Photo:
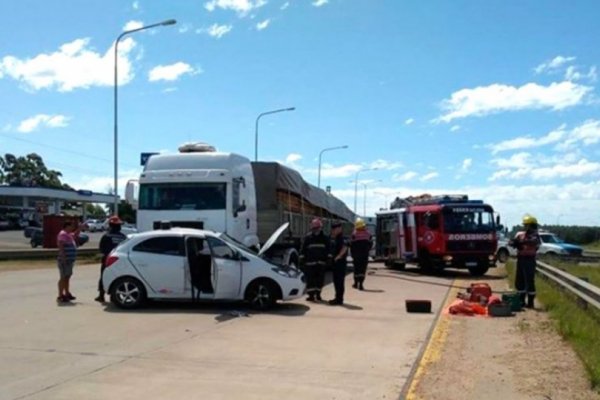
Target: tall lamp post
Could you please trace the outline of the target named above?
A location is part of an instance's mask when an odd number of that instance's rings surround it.
[[[388,202],[389,195],[394,196],[400,195],[400,193],[386,193],[377,191],[373,192],[377,195],[380,195],[384,197],[384,209],[389,209],[390,205]]]
[[[321,173],[321,167],[322,155],[324,152],[336,150],[341,149],[347,149],[349,145],[342,145],[344,146],[339,146],[326,148],[322,150],[319,154],[318,174],[318,186],[320,189]]]
[[[373,168],[364,169],[357,171],[357,172],[355,176],[355,186],[354,205],[354,212],[356,215],[357,211],[357,198],[358,182],[358,178],[360,173],[365,172],[377,170],[379,168]]]
[[[175,25],[177,20],[171,19],[161,22],[122,32],[117,38],[115,44],[114,71],[114,190],[114,215],[118,216],[118,45],[120,40],[125,36],[132,33],[160,26]]]
[[[361,182],[361,186],[362,184],[364,189],[363,206],[363,217],[366,217],[366,210],[367,192],[367,188],[370,182],[371,183],[375,183],[382,182],[381,178],[380,180],[372,181],[367,183],[365,182]]]
[[[278,113],[282,112],[293,111],[295,110],[295,107],[288,107],[290,108],[286,108],[280,109],[264,112],[258,115],[256,119],[255,126],[255,161],[258,161],[258,134],[259,122],[260,118],[266,115]]]

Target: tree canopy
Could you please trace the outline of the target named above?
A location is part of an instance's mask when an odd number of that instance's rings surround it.
[[[10,186],[39,187],[67,189],[71,189],[71,187],[61,182],[62,173],[58,171],[50,169],[46,166],[41,156],[35,153],[31,153],[24,156],[17,156],[7,153],[4,157],[0,156],[0,184],[6,184]]]

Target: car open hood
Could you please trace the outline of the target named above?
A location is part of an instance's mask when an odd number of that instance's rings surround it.
[[[272,247],[272,246],[286,229],[288,228],[289,224],[289,222],[287,222],[282,225],[276,230],[262,247],[258,253],[259,256],[262,256],[268,249]]]

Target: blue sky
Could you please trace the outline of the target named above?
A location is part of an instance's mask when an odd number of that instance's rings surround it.
[[[139,174],[139,153],[147,151],[175,151],[183,142],[200,141],[253,158],[254,150],[254,120],[260,112],[294,106],[296,111],[266,116],[260,122],[259,159],[283,161],[302,172],[306,179],[316,184],[318,154],[323,148],[348,144],[348,149],[323,153],[322,182],[354,208],[354,174],[362,169],[379,168],[359,174],[359,181],[367,186],[367,211],[370,215],[398,194],[405,196],[426,193],[464,193],[491,203],[509,224],[516,223],[525,212],[533,213],[544,223],[600,225],[600,104],[597,91],[600,50],[598,46],[600,5],[597,1],[535,1],[265,0],[128,0],[76,1],[12,0],[0,4],[0,153],[40,153],[50,167],[63,171],[65,181],[75,187],[104,191],[112,182],[114,39],[125,29],[175,18],[178,24],[133,34],[120,42],[119,68],[120,192],[126,180]],[[359,186],[358,211],[362,214],[364,186]]]

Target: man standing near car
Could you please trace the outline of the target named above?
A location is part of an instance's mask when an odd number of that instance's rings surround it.
[[[334,222],[332,225],[331,235],[333,239],[333,280],[335,291],[335,298],[329,301],[329,305],[343,305],[344,287],[347,264],[347,253],[348,247],[342,231],[342,226],[341,222]]]
[[[330,243],[330,239],[322,232],[322,223],[320,219],[316,218],[311,221],[311,232],[304,239],[300,251],[300,263],[303,265],[307,280],[307,290],[308,296],[307,301],[322,301],[321,292],[324,282],[324,275],[329,255]]]
[[[67,303],[77,298],[70,293],[70,279],[73,273],[73,269],[76,258],[77,247],[77,243],[80,227],[76,228],[74,222],[68,220],[63,223],[63,228],[57,236],[58,254],[57,262],[60,276],[58,283],[58,293],[57,302],[62,303]]]
[[[121,227],[123,223],[118,216],[111,216],[108,221],[109,229],[102,237],[100,241],[99,248],[102,255],[100,276],[98,286],[99,295],[94,300],[99,302],[104,303],[105,299],[105,293],[102,281],[102,274],[106,266],[107,257],[112,251],[116,247],[127,238],[121,231]]]

